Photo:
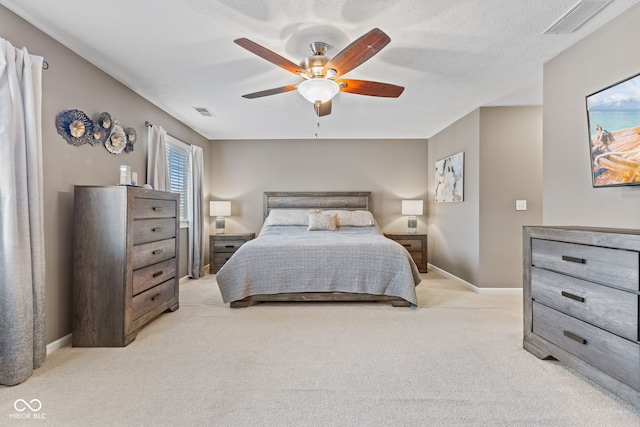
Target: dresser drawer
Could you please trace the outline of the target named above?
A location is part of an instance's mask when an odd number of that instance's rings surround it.
[[[144,291],[170,279],[175,277],[176,273],[176,258],[171,258],[171,259],[146,267],[133,271],[133,278],[132,295],[134,296]]]
[[[132,256],[132,266],[133,270],[151,265],[175,257],[176,254],[175,239],[169,239],[162,241],[149,243],[138,245],[133,247]]]
[[[640,348],[638,343],[629,341],[540,304],[533,302],[533,332],[545,339],[569,352],[614,378],[636,389],[640,389]]]
[[[638,295],[633,293],[593,283],[537,268],[531,268],[531,297],[536,301],[623,337],[634,341],[638,341]]]
[[[423,248],[423,241],[420,239],[398,239],[394,241],[396,241],[404,247],[410,252],[422,252]]]
[[[214,250],[216,253],[216,257],[218,252],[233,253],[248,240],[241,239],[236,239],[222,240],[216,239],[214,242]]]
[[[147,219],[135,220],[133,223],[133,244],[135,245],[167,239],[175,237],[176,233],[176,219],[168,218],[166,219]]]
[[[422,255],[422,252],[410,252],[410,254],[412,258],[417,265],[418,266],[422,266],[422,265],[424,262]]]
[[[170,280],[150,289],[132,298],[132,319],[134,320],[149,312],[162,303],[169,300],[175,296],[175,287],[176,285],[174,280]]]
[[[176,209],[177,203],[173,200],[167,200],[147,198],[136,198],[134,200],[132,210],[132,216],[134,219],[151,218],[167,218],[176,217]]]
[[[230,259],[233,254],[234,253],[216,253],[214,256],[214,263],[217,268],[219,268],[223,265]]]
[[[568,243],[537,239],[531,239],[532,265],[592,281],[635,291],[639,291],[639,257],[638,252]]]

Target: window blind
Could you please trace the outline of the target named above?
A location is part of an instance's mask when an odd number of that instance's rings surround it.
[[[189,192],[190,186],[191,168],[189,152],[189,146],[186,144],[168,135],[167,138],[167,161],[169,181],[169,192],[181,194],[179,209],[181,220],[189,220]]]

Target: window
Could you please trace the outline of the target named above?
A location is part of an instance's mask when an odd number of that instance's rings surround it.
[[[179,209],[181,222],[181,226],[187,226],[190,219],[189,198],[191,182],[191,161],[190,163],[189,145],[169,135],[166,136],[167,163],[169,180],[169,187],[168,191],[181,194]]]

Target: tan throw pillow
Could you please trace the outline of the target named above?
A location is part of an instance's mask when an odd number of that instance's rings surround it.
[[[333,231],[337,230],[337,220],[335,215],[315,214],[309,214],[309,223],[308,230],[311,231],[325,230],[329,231]]]

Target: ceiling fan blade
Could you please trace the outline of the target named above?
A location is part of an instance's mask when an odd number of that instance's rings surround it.
[[[363,80],[341,79],[335,81],[340,85],[341,91],[351,93],[363,95],[381,97],[396,98],[400,96],[404,90],[404,87],[391,84]]]
[[[290,85],[282,87],[265,90],[244,95],[242,95],[243,98],[252,99],[267,96],[283,93],[297,89],[297,85]]]
[[[314,105],[316,113],[319,117],[325,116],[330,114],[332,109],[332,104],[331,100],[325,102],[320,104],[320,103]]]
[[[391,41],[390,37],[378,28],[374,28],[350,44],[329,61],[323,68],[323,75],[327,75],[327,70],[332,69],[336,71],[335,77],[345,74],[363,63],[372,57]]]
[[[292,73],[299,75],[305,75],[310,77],[306,70],[287,59],[264,47],[246,38],[241,38],[234,40],[235,43],[262,58]]]

